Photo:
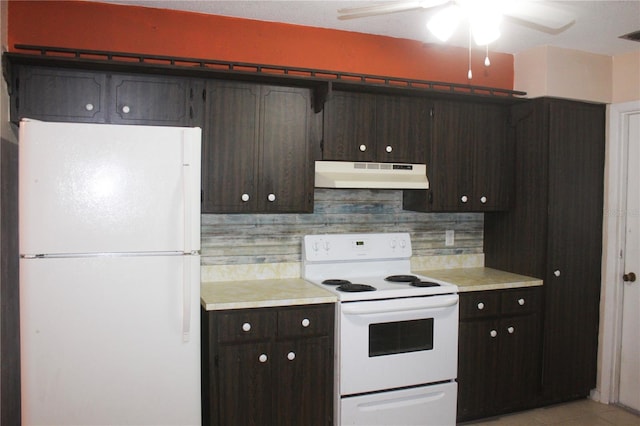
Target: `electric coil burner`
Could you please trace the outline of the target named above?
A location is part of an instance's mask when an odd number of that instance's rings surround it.
[[[342,425],[455,425],[457,386],[455,380],[457,372],[458,302],[457,289],[455,285],[428,277],[412,274],[410,261],[412,254],[411,240],[408,233],[388,233],[384,234],[354,234],[306,235],[303,242],[303,278],[333,293],[338,298],[336,324],[336,346],[340,369],[336,373],[339,390],[336,416]]]

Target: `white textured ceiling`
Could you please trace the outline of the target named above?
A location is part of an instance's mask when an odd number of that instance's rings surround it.
[[[382,1],[314,1],[295,0],[281,1],[264,0],[260,1],[190,0],[98,0],[104,2],[179,10],[309,26],[342,30],[416,40],[428,43],[439,42],[426,31],[425,23],[434,10],[416,10],[352,20],[337,20],[337,10],[341,8],[388,2]],[[548,45],[612,56],[640,50],[640,42],[618,39],[621,35],[640,30],[640,0],[619,1],[615,0],[599,1],[550,1],[544,2],[575,16],[575,23],[559,34],[549,34],[506,19],[501,24],[502,37],[490,46],[491,51],[515,54],[537,46]],[[468,32],[463,28],[459,28],[449,44],[466,47],[468,42]]]

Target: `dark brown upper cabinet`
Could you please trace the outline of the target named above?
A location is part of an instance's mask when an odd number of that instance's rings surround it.
[[[314,125],[321,118],[311,110],[311,93],[309,89],[278,86],[216,81],[207,82],[202,164],[203,212],[216,213],[266,212],[270,213],[313,212],[313,172],[314,146],[318,147],[319,143],[311,144],[318,139],[312,136]]]
[[[430,186],[429,190],[405,190],[403,204],[406,210],[459,212],[507,210],[511,202],[513,190],[513,148],[509,135],[508,116],[508,107],[498,104],[450,101],[436,101],[433,110],[433,132],[427,162],[427,172]]]
[[[322,159],[336,161],[362,161],[406,163],[425,163],[425,154],[429,143],[431,122],[431,102],[424,98],[417,97],[334,91],[330,95],[324,106],[324,134]]]

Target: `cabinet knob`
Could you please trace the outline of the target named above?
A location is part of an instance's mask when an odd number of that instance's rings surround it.
[[[392,146],[388,145],[389,146],[386,146],[385,150],[387,153],[391,153],[393,150]]]
[[[491,330],[490,332],[490,336],[493,338],[495,338],[497,335],[498,334],[496,330]]]
[[[249,323],[243,323],[242,326],[242,330],[245,332],[247,332],[251,330],[251,324]]]
[[[92,103],[88,103],[85,105],[85,109],[88,111],[92,111],[94,109],[94,105]]]
[[[467,203],[468,199],[469,198],[465,195],[462,195],[460,199],[462,203]]]
[[[487,197],[485,196],[483,196],[480,198],[480,202],[483,204],[485,204],[487,201]]]
[[[287,359],[291,361],[295,359],[296,356],[294,352],[289,352],[287,355]]]
[[[250,198],[248,194],[247,193],[243,193],[241,196],[241,200],[244,202],[250,201],[249,200]]]
[[[509,334],[513,334],[515,330],[513,326],[509,326],[507,329],[507,330]]]
[[[269,194],[268,194],[267,198],[269,202],[273,202],[277,199],[276,198],[275,194],[271,193]]]
[[[525,303],[525,299],[523,298],[519,298],[521,299],[518,299],[517,303],[521,306],[523,306]]]
[[[362,144],[359,146],[359,150],[362,152],[365,152],[367,148],[366,145]]]
[[[628,282],[635,282],[636,280],[636,275],[634,272],[630,272],[628,273],[623,275],[623,281]]]
[[[121,109],[121,110],[124,114],[128,114],[130,111],[130,107],[126,105],[124,105]]]
[[[258,358],[259,362],[264,363],[268,360],[268,358],[266,354],[261,354]]]
[[[302,326],[306,328],[307,327],[310,325],[310,320],[308,318],[304,318],[301,323]]]
[[[477,305],[478,310],[483,310],[485,306],[483,302],[479,302]]]
[[[561,274],[560,270],[555,270],[553,273],[555,277],[560,277],[561,275]]]

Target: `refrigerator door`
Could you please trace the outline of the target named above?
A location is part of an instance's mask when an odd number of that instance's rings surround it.
[[[20,122],[19,167],[20,252],[24,255],[50,254],[63,255],[84,253],[185,252],[199,251],[200,245],[200,151],[201,129],[186,128],[43,122],[26,119]]]
[[[20,259],[20,270],[22,281],[20,290],[22,374],[22,420],[24,425],[201,425],[200,393],[199,255],[177,255],[172,256],[99,256],[80,258]]]

